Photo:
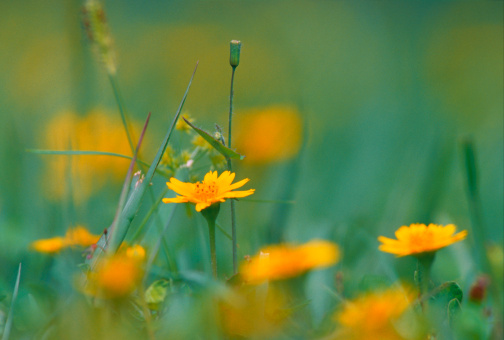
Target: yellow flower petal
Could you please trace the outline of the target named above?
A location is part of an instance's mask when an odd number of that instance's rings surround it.
[[[436,251],[466,238],[467,234],[466,230],[460,232],[455,235],[456,227],[452,224],[444,226],[432,224],[427,225],[423,224],[412,224],[409,226],[401,226],[395,233],[397,240],[381,236],[377,238],[382,244],[379,246],[379,250],[401,256],[412,255]]]
[[[233,191],[231,190],[241,187],[250,180],[245,179],[233,184],[231,184],[235,177],[235,173],[228,171],[224,171],[219,177],[217,171],[209,171],[204,177],[203,182],[189,183],[182,182],[175,178],[171,178],[167,185],[173,191],[180,195],[174,198],[164,198],[163,203],[177,203],[190,202],[196,204],[196,209],[198,212],[206,208],[215,203],[224,202],[226,198],[230,198],[245,197],[253,194],[255,190],[251,189],[244,191]]]
[[[311,269],[330,266],[339,260],[339,250],[336,244],[328,241],[318,240],[314,240],[299,246],[284,244],[267,247],[262,249],[258,254],[242,265],[240,271],[244,280],[250,283],[260,283],[266,280],[276,280],[285,279],[299,275]]]

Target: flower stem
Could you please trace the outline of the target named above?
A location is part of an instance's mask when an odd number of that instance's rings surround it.
[[[211,257],[212,273],[214,278],[217,278],[217,266],[215,238],[215,221],[212,222],[208,221],[209,233],[210,251]]]
[[[417,264],[416,278],[417,284],[419,288],[421,296],[426,296],[429,290],[430,277],[432,264],[433,264],[435,256],[435,252],[431,252],[429,253],[425,253],[416,257],[418,261]],[[422,305],[422,310],[426,311],[428,300],[429,299],[425,299],[424,303]]]
[[[216,223],[216,219],[219,213],[220,207],[220,203],[216,203],[218,204],[214,204],[207,208],[202,210],[201,212],[203,216],[206,220],[208,224],[209,230],[209,236],[210,250],[212,270],[213,277],[216,279],[217,277],[217,265],[216,250],[215,229]]]
[[[232,245],[233,274],[237,274],[237,245],[236,226],[236,222],[235,201],[231,199],[231,223]],[[233,103],[234,91],[234,78],[236,66],[232,66],[232,71],[230,93],[230,105],[229,116],[228,139],[228,148],[231,148],[232,130]],[[232,173],[232,164],[231,160],[228,156],[227,159],[228,170]]]

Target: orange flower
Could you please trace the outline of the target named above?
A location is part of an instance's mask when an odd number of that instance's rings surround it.
[[[392,239],[382,236],[377,238],[382,244],[378,247],[381,251],[395,254],[400,257],[403,256],[419,254],[427,252],[433,252],[466,238],[467,234],[466,229],[456,234],[455,233],[456,229],[455,225],[451,224],[444,226],[433,224],[426,225],[424,224],[412,224],[409,226],[401,226],[395,233],[397,240]]]
[[[86,286],[83,289],[84,293],[92,296],[104,298],[118,298],[126,296],[135,290],[142,279],[143,273],[143,262],[145,258],[145,251],[143,247],[135,245],[106,258],[99,262],[95,270],[88,273]]]
[[[34,250],[42,253],[53,254],[60,252],[63,248],[75,246],[87,247],[98,242],[100,236],[91,234],[88,230],[81,226],[76,226],[78,227],[68,229],[64,237],[56,237],[47,239],[43,239],[35,241],[31,243],[30,248]]]
[[[347,301],[343,307],[334,317],[342,327],[335,335],[335,339],[353,339],[357,340],[370,339],[397,340],[403,339],[394,326],[394,322],[404,313],[416,296],[413,291],[400,286],[395,287],[379,292],[374,292],[365,294],[352,301]]]
[[[59,253],[66,246],[65,239],[61,237],[53,237],[55,238],[37,240],[31,243],[30,248],[36,251],[41,253],[54,254]]]
[[[180,195],[174,198],[164,198],[163,203],[183,203],[190,202],[196,204],[196,211],[200,211],[215,203],[224,202],[226,198],[232,198],[245,197],[253,194],[256,189],[251,189],[244,191],[231,191],[242,186],[250,180],[245,179],[233,184],[231,184],[235,177],[235,173],[229,171],[225,171],[219,176],[216,171],[208,172],[205,176],[203,182],[189,183],[182,182],[173,177],[167,183],[168,187]]]
[[[243,264],[241,268],[241,273],[244,280],[250,283],[260,283],[266,280],[277,280],[289,278],[302,274],[311,269],[330,266],[339,260],[339,250],[336,244],[328,241],[320,240],[313,240],[305,244],[297,246],[285,244],[270,246],[262,249],[259,254]]]

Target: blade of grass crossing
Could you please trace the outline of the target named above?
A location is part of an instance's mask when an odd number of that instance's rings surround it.
[[[22,268],[22,264],[20,263],[18,268],[18,272],[14,289],[11,304],[5,325],[4,330],[2,337],[2,340],[8,340],[10,335],[10,331],[12,326],[14,308],[18,293],[19,289],[21,273]]]
[[[115,252],[123,240],[134,217],[135,216],[141,202],[144,194],[151,181],[155,171],[161,160],[169,141],[174,128],[186,99],[197,69],[198,63],[197,63],[185,92],[171,125],[165,137],[163,142],[158,151],[144,179],[136,188],[127,201],[125,206],[119,217],[116,227],[117,228],[110,239],[108,247],[110,251]]]

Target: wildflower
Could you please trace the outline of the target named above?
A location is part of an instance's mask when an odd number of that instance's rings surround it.
[[[191,131],[192,131],[192,128],[181,118],[184,118],[190,122],[194,122],[194,118],[190,117],[191,116],[187,113],[184,113],[177,121],[175,128],[180,131],[186,132],[187,133]]]
[[[119,252],[102,260],[94,271],[90,271],[87,276],[87,283],[83,290],[86,294],[97,297],[106,298],[118,298],[126,296],[135,290],[142,279],[143,273],[143,263],[145,259],[145,249],[139,245],[135,245]]]
[[[37,240],[31,243],[30,248],[36,251],[41,253],[54,254],[59,253],[62,249],[66,247],[65,239],[62,237],[55,237],[53,238]]]
[[[295,108],[283,106],[274,106],[263,109],[254,109],[240,114],[237,120],[234,145],[238,151],[247,157],[243,161],[253,164],[262,164],[290,159],[297,154],[301,146],[303,129],[302,120],[298,112]]]
[[[67,232],[65,236],[66,243],[71,246],[77,246],[87,247],[98,242],[100,236],[91,234],[87,229],[81,226],[77,226],[76,228],[70,228]]]
[[[100,109],[93,109],[85,117],[79,117],[75,112],[65,112],[54,117],[48,124],[44,132],[45,142],[45,147],[51,150],[71,150],[104,151],[128,155],[131,151],[121,121],[112,117],[107,111]],[[63,199],[68,192],[67,185],[71,184],[75,190],[72,190],[73,198],[77,203],[83,202],[93,193],[112,181],[118,181],[125,176],[129,163],[127,159],[102,155],[98,156],[59,155],[46,157],[47,165],[46,178],[43,182],[46,190],[44,192],[50,199]],[[138,126],[135,122],[132,126]]]
[[[270,246],[262,249],[259,254],[243,264],[241,268],[241,273],[244,280],[250,283],[259,283],[265,280],[277,280],[289,278],[302,274],[311,269],[330,266],[339,260],[339,250],[336,244],[323,240],[314,240],[299,246],[285,244]]]
[[[381,251],[395,254],[400,257],[410,255],[416,255],[424,253],[434,252],[440,249],[462,240],[466,238],[467,234],[466,229],[456,234],[455,233],[456,229],[455,225],[451,224],[444,226],[433,224],[426,225],[424,224],[412,224],[409,226],[401,226],[395,233],[397,240],[381,236],[377,238],[382,244],[378,247]]]
[[[415,295],[413,291],[407,288],[401,287],[393,287],[383,291],[367,293],[351,301],[346,302],[342,309],[334,316],[342,327],[337,332],[334,338],[339,339],[377,339],[388,340],[403,339],[395,327],[395,322],[403,315],[414,299]]]
[[[174,198],[164,198],[163,203],[181,203],[190,202],[196,204],[196,211],[200,211],[215,203],[224,202],[226,198],[232,198],[245,197],[253,194],[256,189],[251,189],[244,191],[231,191],[241,187],[250,180],[248,178],[233,184],[231,184],[235,177],[235,173],[229,171],[225,171],[219,176],[216,171],[208,172],[205,176],[203,182],[189,183],[182,182],[173,177],[167,182],[167,186],[180,195]]]
[[[74,227],[76,228],[71,228],[66,232],[65,237],[56,237],[47,239],[43,239],[35,241],[31,243],[30,248],[36,251],[41,253],[54,254],[58,253],[65,248],[70,247],[76,246],[87,247],[98,242],[100,236],[91,234],[88,230],[81,226]]]

